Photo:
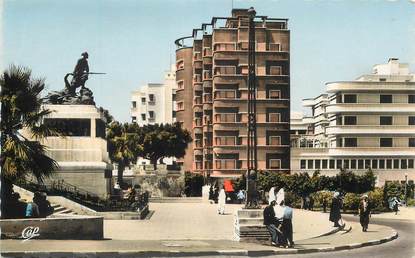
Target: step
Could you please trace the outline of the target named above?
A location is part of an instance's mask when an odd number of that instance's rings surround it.
[[[54,213],[55,214],[66,214],[71,213],[71,210],[64,208],[64,209]]]
[[[263,219],[262,217],[260,218],[239,218],[238,223],[240,225],[255,225],[262,226],[263,224]]]
[[[240,209],[242,210],[238,210],[237,213],[238,218],[263,218],[263,210],[261,209]]]
[[[64,210],[66,210],[66,208],[59,205],[59,207],[58,205],[55,209],[54,207],[54,213],[56,213],[60,212]]]

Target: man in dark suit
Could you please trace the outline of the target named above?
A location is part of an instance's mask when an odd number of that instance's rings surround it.
[[[271,244],[275,246],[277,246],[279,238],[281,237],[281,232],[279,228],[278,230],[279,223],[275,216],[274,207],[277,201],[273,200],[270,204],[270,205],[265,208],[263,214],[264,220],[264,224],[270,233],[271,235]]]

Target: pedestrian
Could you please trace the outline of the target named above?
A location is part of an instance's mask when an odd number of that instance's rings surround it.
[[[36,203],[32,202],[28,202],[26,208],[25,213],[25,217],[28,218],[38,218],[39,216],[39,209]]]
[[[293,229],[292,222],[293,210],[290,206],[292,204],[288,201],[282,201],[282,206],[284,206],[284,210],[282,223],[281,230],[283,234],[284,238],[283,237],[285,247],[290,247],[290,248],[294,246],[293,235]]]
[[[365,232],[366,232],[368,228],[369,220],[371,213],[371,209],[370,204],[368,198],[368,194],[367,196],[366,194],[361,197],[361,200],[359,204],[359,209],[360,223],[362,227],[362,231]]]
[[[50,203],[47,199],[46,193],[36,192],[34,193],[33,202],[37,205],[39,213],[39,217],[44,218],[52,214],[53,214],[54,210]]]
[[[398,208],[400,203],[397,197],[394,197],[393,204],[393,210],[395,213],[395,215],[397,215],[399,210]]]
[[[329,220],[334,223],[334,227],[341,227],[340,223],[339,225],[339,221],[341,218],[341,203],[340,196],[339,192],[335,192],[333,196],[332,203],[330,209],[330,213]]]
[[[326,211],[328,203],[326,198],[324,197],[322,205],[323,207],[323,212],[326,213]]]
[[[224,215],[225,209],[226,198],[226,194],[224,188],[222,188],[219,193],[218,200],[218,214],[220,214]]]
[[[276,203],[275,199],[264,209],[263,214],[264,222],[263,222],[266,227],[271,235],[271,245],[277,246],[277,244],[280,238],[282,233],[278,227],[280,223],[278,221],[275,216],[274,207]]]
[[[313,209],[314,204],[314,200],[312,196],[310,196],[309,199],[308,209],[312,211]]]
[[[271,187],[270,192],[269,190],[269,194],[268,201],[270,205],[271,203],[271,202],[276,200],[275,193],[275,187]]]
[[[244,192],[240,189],[237,194],[237,199],[239,204],[243,203],[243,202],[245,198]]]

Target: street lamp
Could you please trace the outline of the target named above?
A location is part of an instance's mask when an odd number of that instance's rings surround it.
[[[405,173],[405,204],[406,208],[408,206],[407,203],[407,192],[408,178],[408,173]]]

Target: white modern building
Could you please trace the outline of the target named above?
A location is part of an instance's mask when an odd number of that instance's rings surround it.
[[[303,106],[311,108],[311,115],[303,117],[301,122],[298,118],[292,117],[291,138],[291,164],[293,173],[303,171],[311,172],[317,170],[326,175],[334,175],[342,168],[359,173],[366,171],[370,167],[377,176],[379,185],[383,185],[385,181],[404,181],[406,176],[410,182],[415,180],[415,75],[410,73],[408,65],[399,63],[399,59],[391,58],[387,64],[375,65],[371,74],[361,76],[354,81],[327,82],[327,93],[312,99],[303,99]],[[304,134],[299,133],[300,128]]]
[[[164,83],[149,83],[143,86],[138,90],[131,92],[131,121],[141,125],[152,124],[171,123],[175,122],[175,108],[176,104],[175,100],[176,92],[175,66],[172,66],[170,71],[165,72]]]

